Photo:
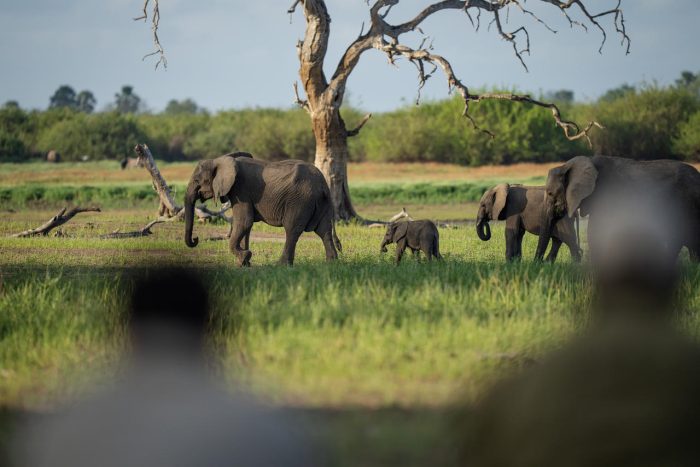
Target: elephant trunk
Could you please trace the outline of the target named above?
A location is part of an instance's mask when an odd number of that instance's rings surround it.
[[[491,231],[489,223],[486,219],[482,219],[476,223],[476,227],[477,235],[482,241],[486,241],[490,240],[491,236]]]
[[[194,213],[195,203],[199,196],[198,193],[197,188],[190,184],[187,189],[185,200],[185,242],[187,246],[191,248],[196,247],[198,243],[198,237],[193,238],[192,235],[193,231]]]
[[[388,243],[389,242],[385,239],[384,239],[381,244],[380,247],[380,251],[381,253],[385,253],[388,251],[386,247],[386,246]]]
[[[547,205],[542,211],[540,222],[540,233],[535,258],[537,260],[543,260],[547,248],[552,235],[552,231],[555,219],[554,218],[554,210],[552,206]]]

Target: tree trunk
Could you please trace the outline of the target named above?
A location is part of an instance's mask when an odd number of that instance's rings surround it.
[[[315,165],[323,174],[329,186],[336,220],[348,220],[359,217],[352,204],[349,192],[347,172],[347,164],[349,157],[347,139],[348,135],[345,124],[340,115],[339,108],[328,106],[313,112],[312,121],[316,144]]]

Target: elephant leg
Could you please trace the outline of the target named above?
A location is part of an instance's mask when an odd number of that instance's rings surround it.
[[[420,261],[420,257],[421,249],[419,248],[415,249],[411,248],[412,256],[415,260],[419,262]]]
[[[547,262],[554,263],[558,255],[559,250],[563,242],[557,237],[552,237],[551,242],[552,240],[552,245],[546,259]],[[573,249],[572,251],[572,257],[573,255]]]
[[[397,243],[395,260],[397,266],[401,261],[402,257],[407,246],[407,242],[404,238],[403,240],[401,240]]]
[[[582,250],[575,239],[567,240],[566,243],[570,251],[571,257],[574,262],[579,263],[582,261]]]
[[[251,266],[250,261],[251,256],[252,258],[252,253],[249,248],[250,240],[250,233],[252,229],[252,224],[245,232],[243,239],[243,250],[248,253],[244,254],[243,266],[249,267]]]
[[[332,230],[332,219],[329,217],[327,221],[321,222],[315,232],[322,240],[325,249],[326,257],[326,261],[336,260],[338,256],[333,239]]]
[[[518,258],[518,249],[519,223],[519,219],[516,217],[511,217],[506,220],[506,228],[505,232],[506,244],[506,260],[510,261]]]
[[[231,252],[238,258],[238,267],[250,266],[250,260],[252,256],[252,252],[248,249],[249,245],[248,239],[253,223],[252,209],[242,206],[236,210],[229,239],[229,244]],[[245,239],[245,249],[241,248],[241,241]]]
[[[421,243],[421,247],[420,249],[425,255],[427,259],[427,261],[431,262],[433,258],[433,254],[432,245],[430,241],[429,240],[425,240]]]
[[[516,257],[519,261],[522,257],[522,244],[525,233],[525,229],[521,226],[519,226],[517,231],[516,242]]]
[[[290,229],[286,229],[286,239],[282,255],[279,261],[279,264],[292,266],[294,261],[296,245],[299,238],[303,232],[303,230],[295,227]]]

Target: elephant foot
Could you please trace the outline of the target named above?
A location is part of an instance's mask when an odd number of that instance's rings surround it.
[[[252,256],[252,252],[249,250],[242,250],[239,255],[238,260],[238,266],[241,267],[251,267],[250,260]]]

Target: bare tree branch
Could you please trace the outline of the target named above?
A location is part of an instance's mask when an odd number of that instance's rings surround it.
[[[298,86],[297,82],[294,82],[293,87],[294,89],[295,99],[294,103],[298,105],[302,108],[308,112],[310,112],[310,109],[308,100],[302,99],[300,98],[298,90]]]
[[[538,101],[526,95],[492,93],[472,94],[456,75],[449,61],[443,56],[433,52],[432,44],[426,45],[426,36],[417,48],[406,46],[402,36],[415,31],[425,36],[421,28],[424,21],[440,11],[457,10],[464,12],[478,31],[482,12],[486,13],[500,36],[510,44],[519,62],[527,70],[523,54],[530,53],[530,36],[526,25],[517,25],[509,32],[508,24],[510,10],[521,13],[523,18],[537,22],[553,33],[558,32],[540,18],[531,8],[533,4],[550,6],[562,12],[571,27],[577,25],[587,30],[586,22],[601,30],[603,36],[600,51],[607,38],[601,19],[609,16],[629,53],[630,44],[619,0],[614,8],[596,13],[589,12],[583,0],[514,0],[433,0],[412,18],[402,23],[391,24],[389,18],[400,0],[365,0],[369,8],[369,28],[363,25],[357,38],[349,44],[328,81],[323,71],[330,33],[330,18],[324,0],[294,0],[287,12],[292,14],[302,5],[306,23],[304,39],[297,44],[301,83],[306,94],[306,101],[299,96],[299,90],[295,87],[296,103],[307,109],[311,118],[316,142],[315,165],[321,170],[329,185],[337,219],[349,219],[358,217],[350,200],[347,182],[347,137],[357,134],[363,126],[348,131],[340,114],[348,79],[364,53],[371,49],[382,51],[387,57],[390,64],[395,65],[397,58],[403,58],[416,67],[418,74],[418,103],[422,88],[439,67],[446,77],[449,91],[458,90],[464,102],[464,115],[475,128],[493,137],[493,133],[479,127],[469,112],[470,103],[488,99],[518,102],[550,109],[556,125],[561,128],[568,140],[587,139],[590,145],[589,134],[593,127],[603,128],[593,120],[582,128],[575,123],[564,119],[556,105]],[[580,23],[569,14],[572,6],[585,17]],[[471,14],[476,8],[476,21]]]
[[[333,76],[332,87],[336,79],[344,83],[368,45],[385,53],[390,63],[394,65],[396,57],[402,56],[415,66],[418,72],[418,103],[422,88],[438,67],[442,69],[447,79],[449,91],[456,89],[461,95],[465,103],[464,116],[469,119],[473,126],[493,137],[493,133],[479,127],[469,113],[469,103],[488,99],[497,100],[506,100],[534,105],[550,109],[556,125],[562,128],[567,139],[574,140],[585,138],[590,145],[589,132],[593,127],[603,128],[598,122],[591,121],[582,129],[575,123],[562,118],[559,108],[554,104],[537,101],[526,95],[494,93],[472,94],[469,90],[456,76],[449,61],[442,56],[432,52],[432,44],[424,48],[425,38],[417,49],[410,48],[399,42],[399,35],[419,29],[420,24],[433,14],[443,10],[460,9],[469,14],[469,8],[476,8],[479,14],[483,10],[493,14],[493,21],[500,36],[512,45],[516,57],[527,71],[527,66],[522,55],[530,52],[530,39],[528,31],[525,26],[521,26],[510,32],[504,30],[500,14],[502,9],[513,6],[545,27],[552,33],[557,33],[532,11],[523,7],[522,0],[465,0],[445,0],[434,3],[425,8],[409,21],[396,25],[387,24],[386,18],[392,6],[398,4],[399,0],[376,0],[370,10],[371,25],[369,31],[355,40],[347,49]],[[612,16],[615,28],[622,38],[623,46],[626,42],[628,53],[630,45],[619,0],[615,8],[594,14],[589,13],[582,0],[541,0],[541,2],[551,4],[559,8],[572,26],[579,25],[587,29],[585,25],[574,20],[568,15],[567,10],[573,6],[577,7],[589,22],[603,31],[603,44],[607,37],[598,19],[605,16]],[[518,33],[525,37],[525,48],[520,48],[517,42]],[[433,69],[426,71],[425,64],[431,65]],[[470,21],[474,24],[473,18],[469,15]]]
[[[70,220],[77,214],[85,212],[101,212],[100,207],[85,207],[87,208],[77,207],[73,208],[69,211],[64,207],[54,216],[46,222],[37,228],[30,229],[10,236],[15,237],[47,236],[51,230],[66,223]]]
[[[164,50],[159,39],[158,32],[160,17],[159,4],[159,0],[153,0],[153,4],[151,20],[151,27],[155,49],[154,51],[143,56],[142,60],[154,55],[158,55],[159,57],[155,65],[156,70],[161,63],[165,69],[167,67],[167,61]],[[142,20],[147,21],[148,17],[148,6],[151,0],[144,0],[144,2],[141,16],[134,18],[134,20]]]
[[[349,137],[357,136],[363,127],[372,116],[371,112],[370,114],[365,115],[356,128],[347,131],[347,136]]]
[[[150,222],[140,230],[127,232],[121,232],[117,230],[108,234],[101,235],[99,238],[104,239],[114,239],[135,238],[147,236],[152,235],[151,228],[155,225],[160,223],[169,222],[178,219],[175,217],[170,218],[159,218],[154,220]]]
[[[327,87],[327,82],[323,67],[328,45],[330,30],[330,18],[323,0],[303,0],[301,2],[306,20],[306,28],[304,40],[299,42],[297,46],[300,63],[300,73],[304,89],[309,99],[310,106],[313,110],[314,104],[321,96]]]

